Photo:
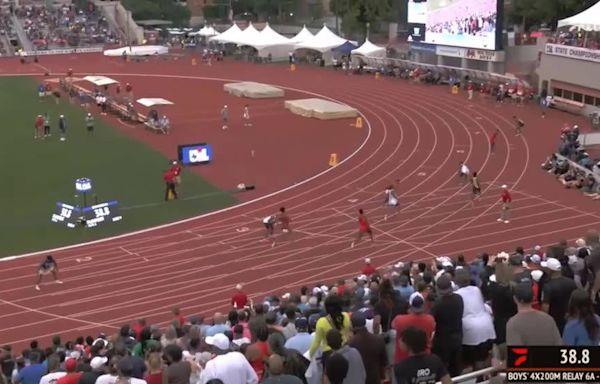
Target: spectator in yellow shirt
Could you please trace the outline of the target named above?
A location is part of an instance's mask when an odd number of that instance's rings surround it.
[[[321,347],[322,353],[321,363],[325,366],[327,357],[332,353],[332,348],[327,344],[326,335],[328,331],[334,328],[338,330],[342,334],[343,343],[347,342],[350,335],[350,316],[342,310],[342,299],[336,295],[332,296],[328,296],[325,300],[325,310],[327,315],[319,319],[316,324],[315,336],[310,347],[310,357],[313,358],[319,347]]]

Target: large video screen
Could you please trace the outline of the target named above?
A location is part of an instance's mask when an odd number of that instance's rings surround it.
[[[426,24],[427,6],[427,0],[408,0],[408,23],[415,24]]]
[[[497,49],[496,45],[497,39],[497,27],[501,30],[502,26],[498,26],[498,4],[500,0],[428,0],[427,5],[425,42],[434,44],[470,48],[493,50]]]

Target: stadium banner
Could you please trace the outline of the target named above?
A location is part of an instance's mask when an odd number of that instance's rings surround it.
[[[73,54],[82,53],[96,53],[103,52],[103,47],[89,47],[85,48],[78,48],[60,49],[44,50],[26,51],[27,56],[57,55]]]
[[[505,55],[504,51],[493,51],[474,49],[468,49],[455,47],[437,46],[436,49],[436,54],[440,56],[454,57],[463,58],[474,60],[492,62],[499,62],[503,61]]]
[[[418,42],[414,42],[410,44],[410,50],[416,52],[434,54],[436,54],[436,46],[430,44],[420,43]]]
[[[425,42],[432,44],[487,50],[500,50],[502,45],[501,35],[503,19],[503,0],[427,0]]]
[[[600,63],[600,50],[593,50],[585,48],[553,44],[546,44],[545,53],[549,55],[553,55],[576,59]]]

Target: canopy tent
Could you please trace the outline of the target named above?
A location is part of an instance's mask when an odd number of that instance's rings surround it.
[[[205,37],[210,37],[219,35],[219,32],[218,32],[212,27],[205,26],[198,31],[191,34],[189,35],[195,35]]]
[[[146,107],[150,107],[162,105],[174,105],[174,103],[168,100],[161,98],[142,98],[137,100],[138,103]]]
[[[305,27],[307,26],[303,26],[302,30],[292,38],[288,41],[295,44],[302,43],[314,37],[314,35]]]
[[[265,26],[260,33],[259,38],[254,46],[258,49],[259,46],[268,47],[266,46],[285,45],[290,45],[294,44],[290,42],[290,40],[272,29],[267,22]]]
[[[386,48],[378,46],[372,43],[367,39],[360,47],[351,51],[352,54],[374,57],[385,57],[386,53]]]
[[[349,41],[346,41],[345,43],[333,49],[334,51],[339,52],[343,54],[348,54],[350,53],[357,48],[357,46]]]
[[[221,43],[234,43],[239,40],[242,33],[242,30],[234,23],[232,26],[222,33],[216,36],[209,38],[210,41],[215,41]]]
[[[232,41],[232,43],[235,43],[241,46],[243,45],[252,46],[260,39],[260,32],[255,28],[251,22],[250,22],[248,26],[242,32],[239,37],[238,41]]]
[[[97,86],[102,86],[114,84],[118,84],[119,82],[113,79],[103,76],[87,76],[83,78],[85,79],[84,80],[92,83]]]
[[[587,31],[600,31],[600,1],[594,5],[578,14],[558,21],[558,28],[564,27],[571,26],[580,28]]]
[[[338,47],[346,43],[347,40],[334,34],[325,24],[323,27],[317,34],[301,43],[297,44],[295,48],[298,49],[309,49],[318,51],[323,53],[329,51],[334,48]]]

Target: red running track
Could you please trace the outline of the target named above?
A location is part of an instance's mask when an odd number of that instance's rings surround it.
[[[555,147],[562,122],[575,121],[585,127],[585,121],[551,110],[543,120],[536,106],[497,105],[485,98],[467,102],[463,96],[452,96],[446,87],[429,87],[392,79],[375,80],[369,76],[349,76],[321,69],[301,68],[292,75],[283,67],[227,63],[204,70],[203,76],[228,77],[265,82],[323,94],[358,108],[365,116],[371,134],[358,154],[323,176],[276,195],[220,213],[164,228],[56,253],[65,285],[46,284],[40,293],[33,289],[32,280],[40,256],[4,261],[0,275],[0,340],[5,344],[22,345],[33,338],[46,339],[57,333],[68,337],[112,331],[138,317],[146,317],[150,323],[165,325],[171,320],[170,309],[178,305],[187,316],[225,310],[234,285],[241,282],[256,301],[270,293],[283,293],[307,285],[355,275],[367,256],[379,267],[403,260],[429,260],[432,256],[464,254],[471,258],[481,252],[512,250],[515,246],[551,245],[562,239],[572,240],[600,222],[596,203],[574,191],[566,190],[539,168],[542,161]],[[99,60],[85,63],[89,73],[195,76],[197,70],[180,61],[157,66],[155,62],[124,65]],[[280,238],[275,248],[260,240],[263,234],[260,219],[285,203],[293,220],[294,233],[287,238]],[[483,197],[472,206],[469,187],[458,184],[458,161],[465,160],[472,170],[480,172],[483,189]],[[374,227],[376,239],[374,243],[364,242],[352,249],[348,247],[356,230],[355,215],[357,207],[364,207]],[[514,198],[511,224],[496,223],[499,211],[499,187],[508,183]],[[381,205],[383,188],[394,182],[402,204],[396,211],[388,211]],[[524,135],[515,137],[510,116],[517,114],[528,123]],[[42,65],[58,72],[65,68],[64,58],[47,58]],[[488,135],[495,129],[502,131],[494,154],[489,153]],[[81,67],[83,59],[70,58]],[[88,258],[86,262],[76,263],[77,258]],[[237,232],[245,226],[249,231]]]

